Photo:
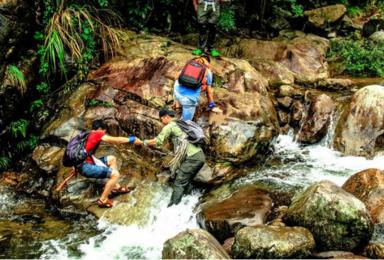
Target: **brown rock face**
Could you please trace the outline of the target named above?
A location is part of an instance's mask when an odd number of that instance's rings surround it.
[[[290,120],[289,124],[293,127],[297,127],[299,124],[303,116],[303,112],[304,108],[303,104],[299,102],[295,102],[292,106],[291,111]]]
[[[368,169],[355,174],[348,179],[341,188],[352,194],[363,202],[367,207],[370,212],[374,224],[384,224],[384,206],[383,208],[384,200],[383,194],[384,192],[384,172],[377,169]]]
[[[316,86],[318,88],[333,91],[340,91],[347,90],[351,89],[355,85],[353,81],[349,79],[327,79],[325,80],[319,81]]]
[[[225,239],[235,236],[238,230],[246,226],[260,225],[265,224],[268,215],[272,205],[272,200],[266,191],[254,188],[247,188],[237,192],[227,199],[217,203],[208,203],[202,206],[201,210],[197,216],[199,224],[206,230],[218,239],[219,242],[224,242]]]
[[[360,156],[373,157],[376,152],[384,149],[384,144],[382,134],[384,130],[384,119],[382,115],[384,106],[384,87],[377,85],[371,85],[361,89],[353,95],[336,126],[334,138],[334,148],[346,154]]]
[[[272,80],[272,85],[274,85],[278,82],[281,82],[276,73],[282,69],[277,66],[272,66],[273,62],[267,65],[265,61],[261,63],[257,62],[260,60],[268,60],[280,64],[293,74],[295,81],[308,84],[313,83],[328,77],[328,66],[325,61],[324,51],[319,51],[318,46],[306,40],[296,43],[274,42],[267,42],[251,39],[243,39],[241,41],[226,48],[221,48],[220,50],[224,55],[232,57],[240,57],[246,59],[253,60],[252,63],[255,63],[255,67],[262,72],[261,74]],[[288,75],[284,77],[284,82],[290,81],[289,74],[283,73]]]
[[[262,76],[268,80],[270,86],[273,87],[278,87],[281,85],[286,85],[284,84],[290,85],[294,83],[294,79],[295,79],[292,72],[290,71],[284,66],[274,61],[266,59],[261,59],[263,60],[251,60],[249,61],[252,66],[258,71],[259,71]]]
[[[327,134],[329,125],[332,117],[335,111],[335,106],[333,101],[328,95],[323,94],[315,98],[315,99],[310,105],[307,113],[303,121],[298,138],[298,141],[311,144],[316,143],[321,141],[323,137]]]

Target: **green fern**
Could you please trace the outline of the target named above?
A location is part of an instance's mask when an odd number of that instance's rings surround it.
[[[352,18],[356,18],[360,17],[365,13],[357,6],[350,6],[352,7],[347,7],[347,11],[350,17]]]
[[[11,123],[9,129],[9,130],[15,138],[17,138],[19,132],[24,138],[26,137],[27,129],[29,122],[23,119],[20,119],[20,120],[12,122]]]
[[[9,164],[9,159],[6,157],[0,157],[0,170],[6,170],[8,168]]]
[[[6,83],[8,83],[10,85],[17,87],[19,91],[22,95],[26,92],[26,83],[23,75],[19,69],[15,66],[13,65],[9,65],[6,72]]]

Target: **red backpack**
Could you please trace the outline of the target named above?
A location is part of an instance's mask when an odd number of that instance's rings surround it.
[[[179,76],[178,80],[180,85],[187,88],[196,90],[201,87],[205,79],[207,72],[207,67],[208,66],[193,59],[187,62],[184,66]]]

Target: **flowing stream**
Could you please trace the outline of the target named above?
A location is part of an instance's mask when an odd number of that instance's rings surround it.
[[[31,229],[41,228],[41,233],[48,233],[50,235],[24,241],[21,237],[21,243],[10,248],[6,257],[15,258],[66,259],[70,258],[83,259],[129,259],[137,258],[146,259],[161,258],[163,243],[168,239],[187,229],[199,228],[196,219],[194,209],[203,191],[198,189],[191,195],[184,198],[180,205],[167,208],[167,204],[170,198],[171,188],[155,189],[156,194],[152,197],[157,200],[147,210],[148,220],[144,226],[136,224],[128,226],[123,226],[107,222],[103,218],[97,221],[91,217],[76,221],[55,220],[63,226],[54,226],[62,232],[53,232],[54,228],[45,223],[38,226],[30,226]],[[275,189],[294,194],[314,183],[323,180],[329,180],[341,186],[350,176],[359,171],[370,168],[377,168],[382,169],[383,156],[377,156],[372,161],[361,157],[345,156],[328,148],[329,135],[321,144],[304,147],[293,141],[293,134],[280,135],[275,141],[272,147],[273,155],[262,165],[251,169],[247,169],[243,175],[232,181],[229,185],[240,187],[252,184],[261,184]],[[4,212],[11,206],[10,193],[0,195],[0,209]],[[383,231],[376,230],[375,241],[383,241]],[[0,221],[0,225],[10,225],[9,217]],[[133,210],[133,204],[125,210]]]

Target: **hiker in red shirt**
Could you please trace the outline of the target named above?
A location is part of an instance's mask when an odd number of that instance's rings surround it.
[[[115,196],[129,192],[128,188],[120,185],[118,182],[120,175],[117,166],[116,157],[110,155],[97,159],[94,155],[101,141],[120,144],[129,143],[137,144],[140,140],[133,137],[113,137],[105,134],[108,127],[107,123],[103,120],[95,120],[92,125],[92,130],[88,138],[84,149],[89,153],[91,152],[91,155],[87,157],[84,163],[77,167],[81,175],[88,178],[109,178],[105,186],[103,193],[97,203],[101,207],[111,208],[115,203],[107,197]]]

